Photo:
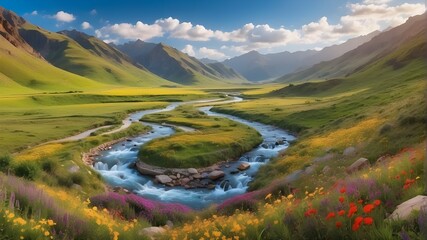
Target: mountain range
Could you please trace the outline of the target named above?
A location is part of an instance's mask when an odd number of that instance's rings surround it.
[[[362,44],[371,40],[372,38],[380,33],[378,30],[367,35],[354,38],[347,41],[341,44],[323,48],[321,51],[311,50],[292,52],[293,53],[287,51],[278,53],[268,54],[262,54],[256,51],[251,51],[247,53],[224,61],[224,64],[234,69],[247,79],[254,82],[265,80],[271,80],[292,72],[306,68],[318,63],[336,58],[349,51],[354,49]]]
[[[136,65],[141,66],[158,75],[170,81],[181,84],[190,85],[202,81],[217,80],[221,79],[232,82],[238,83],[245,82],[244,78],[233,70],[220,63],[209,63],[205,64],[197,59],[186,54],[176,49],[161,43],[157,44],[144,42],[139,40],[133,42],[129,42],[122,45],[116,45],[114,46],[130,57]]]

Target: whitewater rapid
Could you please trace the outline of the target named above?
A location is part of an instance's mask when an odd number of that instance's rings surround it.
[[[214,189],[186,189],[182,187],[167,187],[153,182],[151,177],[141,175],[138,171],[131,167],[137,160],[138,153],[141,146],[154,139],[170,136],[176,132],[171,126],[142,122],[153,129],[147,133],[113,145],[110,150],[102,151],[95,161],[94,167],[102,176],[109,185],[113,187],[122,187],[139,195],[148,198],[164,202],[180,203],[196,209],[203,208],[213,203],[220,203],[229,198],[246,192],[249,183],[261,166],[265,164],[272,158],[277,156],[279,152],[285,149],[289,146],[289,142],[294,140],[295,138],[287,132],[276,127],[256,122],[246,120],[232,115],[217,113],[211,111],[212,106],[199,107],[199,110],[210,116],[223,117],[249,126],[255,129],[262,135],[263,141],[259,146],[242,155],[238,161],[229,163],[221,168],[226,174],[222,181],[218,183]],[[123,122],[128,122],[137,121],[146,115],[151,114],[170,111],[183,104],[194,103],[205,103],[219,101],[217,100],[205,100],[182,103],[173,103],[162,109],[139,111],[130,115]],[[238,167],[242,162],[246,162],[251,165],[249,169],[245,171],[234,174],[230,173]],[[243,99],[235,96],[233,99],[215,103],[220,104],[242,101]],[[278,141],[283,141],[283,144],[277,145]]]

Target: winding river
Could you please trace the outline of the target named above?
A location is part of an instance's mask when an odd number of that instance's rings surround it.
[[[270,159],[278,155],[280,151],[286,149],[294,137],[285,131],[276,127],[246,120],[235,116],[218,113],[211,111],[212,106],[205,106],[198,109],[210,116],[230,118],[229,119],[249,126],[257,130],[263,136],[263,143],[241,156],[238,161],[229,163],[228,166],[222,166],[221,170],[225,172],[225,176],[222,181],[218,183],[214,189],[186,189],[182,187],[167,187],[153,182],[151,177],[141,175],[139,172],[130,166],[137,161],[138,151],[141,146],[154,139],[170,136],[175,133],[174,127],[144,122],[143,124],[153,127],[150,132],[128,140],[114,144],[110,150],[102,151],[95,161],[94,168],[100,173],[108,184],[113,187],[122,187],[144,197],[164,202],[171,202],[184,204],[195,209],[201,209],[213,203],[219,203],[229,198],[247,192],[248,184],[262,165],[266,164]],[[197,101],[182,103],[173,103],[162,109],[140,111],[132,114],[122,123],[127,124],[133,121],[137,121],[145,115],[163,112],[170,111],[183,104],[216,102],[214,104],[221,104],[242,101],[243,99],[235,96],[232,100],[218,102],[218,99],[214,100]],[[250,168],[236,174],[231,174],[242,162],[246,162],[250,164]],[[279,141],[284,143],[278,145],[275,143]]]

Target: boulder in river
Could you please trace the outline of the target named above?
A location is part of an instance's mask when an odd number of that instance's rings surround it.
[[[172,180],[169,176],[165,175],[157,175],[156,177],[155,175],[155,180],[160,183],[163,184],[171,183],[172,181]]]
[[[189,168],[187,169],[188,173],[193,174],[198,174],[198,173],[197,169],[193,168]]]
[[[270,148],[269,147],[266,143],[264,143],[260,146],[266,149]]]
[[[225,176],[225,173],[223,171],[215,170],[216,171],[211,171],[213,172],[209,173],[209,178],[213,180],[216,180]]]
[[[248,163],[244,163],[246,162],[242,163],[238,166],[238,170],[242,171],[246,170],[250,168],[250,164]]]
[[[359,158],[358,160],[353,163],[353,164],[348,167],[347,166],[346,172],[350,174],[354,172],[358,171],[362,169],[370,166],[369,160],[365,158]]]

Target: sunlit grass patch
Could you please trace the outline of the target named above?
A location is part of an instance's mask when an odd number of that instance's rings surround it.
[[[371,133],[377,131],[378,127],[385,121],[377,118],[370,119],[364,120],[348,128],[342,128],[328,133],[324,135],[318,136],[313,137],[307,140],[308,148],[329,148],[332,146],[336,149],[340,149],[351,146],[356,146],[365,142],[369,138]]]
[[[35,147],[20,153],[15,156],[15,160],[19,162],[22,161],[27,161],[38,160],[43,158],[54,154],[58,152],[64,148],[64,144],[55,143],[51,143],[53,144],[48,144]]]

